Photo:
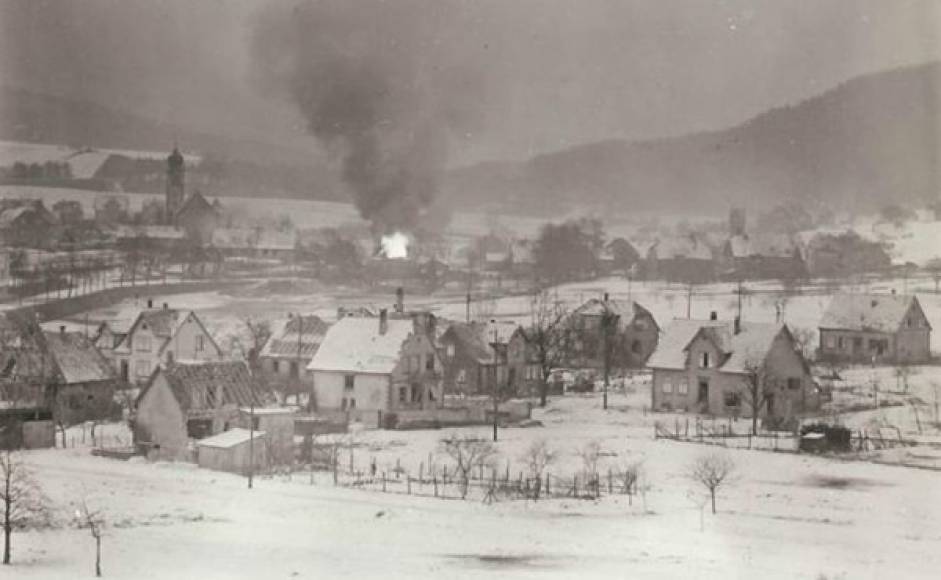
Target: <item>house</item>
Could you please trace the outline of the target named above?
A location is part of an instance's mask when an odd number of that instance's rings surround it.
[[[651,407],[658,411],[685,411],[724,416],[751,416],[752,411],[748,394],[751,381],[758,380],[765,395],[759,417],[786,420],[819,408],[820,398],[809,368],[787,326],[782,324],[718,321],[713,313],[711,320],[675,320],[664,331],[656,350],[647,363],[653,374]]]
[[[315,315],[295,315],[289,314],[288,318],[278,322],[272,330],[271,334],[259,353],[260,372],[270,387],[282,393],[297,396],[310,390],[305,387],[309,384],[309,372],[306,367],[316,353],[330,325]]]
[[[57,421],[66,425],[92,420],[104,420],[114,416],[115,410],[114,396],[121,383],[112,365],[98,350],[90,339],[80,332],[67,332],[63,326],[58,332],[45,332],[45,341],[50,355],[50,359],[55,366],[58,377],[55,388],[55,412]]]
[[[570,320],[570,327],[574,332],[575,338],[572,351],[569,357],[568,366],[582,368],[603,369],[605,364],[604,347],[605,336],[604,329],[605,319],[613,321],[609,337],[609,359],[610,368],[642,368],[657,346],[660,329],[650,311],[634,301],[623,302],[612,300],[606,293],[602,299],[594,298],[590,299],[573,311]]]
[[[805,234],[806,241],[803,246],[803,255],[809,274],[814,277],[842,277],[850,274],[885,271],[891,267],[891,258],[882,243],[865,239],[854,231],[845,232],[822,232]]]
[[[196,463],[202,468],[233,473],[241,475],[246,475],[263,467],[267,466],[268,458],[267,433],[263,431],[253,431],[241,428],[234,428],[229,430],[201,440],[196,443]]]
[[[188,458],[190,439],[200,439],[220,433],[237,424],[241,407],[261,406],[263,398],[256,389],[247,365],[241,361],[174,363],[155,369],[137,398],[133,422],[134,443],[154,458],[184,460]]]
[[[5,246],[40,248],[49,246],[50,240],[54,238],[51,230],[58,224],[55,216],[45,206],[41,200],[6,200],[0,210],[0,235]]]
[[[312,372],[314,399],[318,413],[340,413],[371,426],[394,425],[396,415],[403,412],[433,410],[441,407],[443,398],[441,379],[442,363],[434,344],[434,316],[390,317],[383,308],[377,318],[344,317],[331,326],[307,368]]]
[[[793,239],[785,234],[771,234],[759,236],[751,236],[743,234],[730,237],[724,244],[721,253],[721,276],[728,280],[754,280],[763,279],[798,280],[807,277],[807,269],[800,249]]]
[[[160,364],[175,361],[203,361],[222,360],[223,353],[194,311],[170,309],[165,302],[162,308],[153,308],[153,302],[149,300],[147,309],[140,312],[121,341],[110,352],[106,350],[122,379],[140,384],[146,382]]]
[[[520,326],[513,332],[508,341],[506,351],[506,363],[508,367],[508,384],[511,385],[510,392],[519,397],[530,397],[538,395],[542,381],[542,369],[535,345],[530,341],[525,328]]]
[[[213,233],[221,218],[219,213],[214,205],[208,202],[200,192],[197,191],[186,199],[176,212],[173,221],[175,225],[183,230],[188,238],[201,245],[209,242],[212,238]]]
[[[820,344],[819,353],[820,359],[868,363],[876,362],[905,364],[927,362],[930,358],[930,340],[931,326],[917,298],[913,295],[881,294],[842,294],[833,297],[819,324]]]
[[[488,323],[479,322],[459,323],[452,323],[441,336],[438,342],[444,361],[443,385],[445,394],[466,396],[491,395],[496,387],[504,394],[516,393],[516,376],[510,377],[511,370],[504,355],[511,338],[519,329],[519,325],[509,322],[500,322],[492,321]]]
[[[699,237],[689,233],[689,235],[655,241],[649,248],[645,256],[644,271],[648,279],[661,279],[672,282],[695,283],[702,283],[713,281],[716,276],[716,270],[714,256],[711,248]]]
[[[641,259],[640,253],[631,242],[622,237],[616,237],[605,245],[599,257],[599,265],[602,271],[607,274],[619,273],[625,275],[630,275],[633,271],[632,269]]]

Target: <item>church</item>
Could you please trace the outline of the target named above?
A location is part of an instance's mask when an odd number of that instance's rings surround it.
[[[210,204],[198,190],[187,198],[185,190],[185,160],[176,145],[167,159],[167,167],[164,220],[166,225],[170,225],[183,229],[188,237],[202,245],[209,243],[212,237],[212,233],[221,219],[222,207],[218,199]]]

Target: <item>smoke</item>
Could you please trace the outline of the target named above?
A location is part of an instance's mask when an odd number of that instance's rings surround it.
[[[308,130],[339,160],[343,179],[351,189],[357,209],[379,233],[427,229],[447,160],[448,148],[454,138],[470,133],[482,117],[483,65],[489,44],[472,34],[481,22],[472,14],[473,4],[457,1],[310,0],[293,6],[276,5],[261,13],[253,33],[252,47],[258,80],[266,87],[285,92],[303,115]]]

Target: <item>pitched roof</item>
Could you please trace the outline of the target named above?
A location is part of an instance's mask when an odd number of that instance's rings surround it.
[[[651,247],[649,251],[654,253],[655,257],[660,260],[684,258],[690,259],[713,260],[712,250],[707,245],[695,236],[690,235],[658,240]]]
[[[175,216],[180,216],[189,211],[207,211],[211,213],[215,213],[215,209],[205,198],[201,193],[197,191],[188,197],[177,211]]]
[[[315,315],[299,315],[281,321],[274,330],[259,354],[263,357],[298,357],[311,358],[317,351],[330,325]]]
[[[688,359],[688,347],[697,336],[702,335],[713,342],[726,356],[719,366],[722,372],[744,373],[750,365],[763,360],[770,350],[777,336],[786,328],[783,324],[767,323],[741,322],[739,334],[734,333],[732,325],[727,321],[674,320],[663,332],[656,350],[652,355],[647,366],[651,368],[674,370],[685,370]]]
[[[220,448],[231,448],[247,442],[254,437],[256,439],[265,437],[266,432],[255,430],[253,433],[250,429],[237,428],[233,428],[216,435],[197,441],[197,446]]]
[[[379,334],[380,320],[376,318],[345,317],[341,319],[328,330],[320,347],[306,369],[316,371],[328,371],[387,374],[392,372],[399,360],[403,343],[413,331],[412,320],[391,318],[387,320],[387,331],[383,334]]]
[[[485,364],[493,362],[495,354],[491,345],[495,342],[499,344],[507,344],[519,327],[516,323],[501,321],[493,321],[488,323],[476,322],[467,323],[459,322],[451,324],[445,332],[453,337],[455,341],[463,345],[469,355],[478,362]]]
[[[222,393],[223,404],[234,404],[238,406],[261,405],[261,395],[253,388],[252,377],[246,364],[241,361],[214,361],[210,362],[177,363],[156,370],[138,398],[142,398],[149,389],[158,375],[162,373],[175,397],[184,411],[193,407],[193,392],[206,392],[210,388]]]
[[[913,304],[920,306],[916,298],[911,295],[873,294],[844,294],[833,297],[819,324],[819,328],[854,330],[870,330],[880,332],[894,332],[899,329]]]
[[[629,324],[639,315],[649,315],[655,326],[656,322],[653,316],[648,309],[633,300],[623,301],[615,300],[610,298],[606,301],[598,298],[591,298],[573,311],[573,314],[585,316],[602,316],[606,311],[612,314],[619,316],[621,324]]]
[[[84,334],[76,332],[46,332],[46,341],[51,355],[65,383],[70,384],[109,380],[116,378],[116,374],[110,364],[105,358]]]

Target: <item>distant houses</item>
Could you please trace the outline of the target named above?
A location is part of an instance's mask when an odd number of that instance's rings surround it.
[[[840,294],[832,299],[819,324],[820,342],[819,357],[824,360],[870,363],[906,364],[927,362],[930,358],[930,334],[932,329],[917,297],[892,294]]]
[[[261,376],[271,388],[283,394],[298,397],[309,394],[311,371],[307,371],[307,366],[318,350],[330,325],[316,315],[289,314],[288,318],[278,321],[272,329],[271,334],[258,355]]]
[[[491,396],[497,388],[502,394],[515,393],[517,389],[517,372],[510,367],[505,359],[509,343],[515,334],[520,331],[520,327],[514,323],[493,321],[488,323],[481,322],[451,323],[441,336],[438,342],[444,363],[444,392],[449,395],[470,396]]]
[[[605,294],[603,298],[591,298],[571,313],[571,327],[575,335],[568,362],[569,366],[599,370],[603,368],[606,360],[605,349],[607,344],[607,363],[612,368],[642,368],[657,347],[660,329],[651,312],[635,301],[616,301]]]
[[[653,372],[651,405],[654,410],[663,411],[677,410],[723,416],[751,416],[754,407],[760,407],[760,417],[786,420],[819,408],[820,398],[809,368],[787,326],[782,324],[719,321],[714,317],[709,320],[676,320],[666,327],[656,350],[648,363]],[[760,400],[754,401],[749,398],[749,381],[758,381]]]

